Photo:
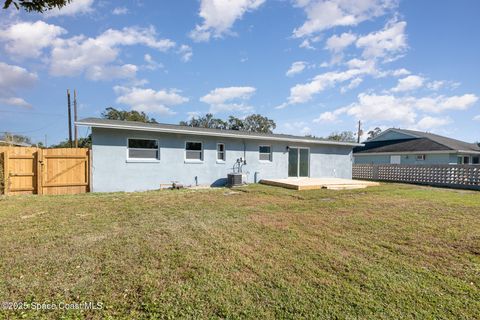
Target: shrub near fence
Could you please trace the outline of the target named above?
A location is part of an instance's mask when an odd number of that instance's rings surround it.
[[[387,164],[355,164],[353,167],[353,179],[359,179],[398,182],[447,187],[466,189],[480,190],[480,166],[476,165],[409,165]]]

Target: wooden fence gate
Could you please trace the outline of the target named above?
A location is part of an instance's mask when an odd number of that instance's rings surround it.
[[[71,194],[84,193],[89,191],[90,178],[90,151],[86,148],[60,148],[50,149],[15,147],[0,147],[0,159],[3,163],[3,193],[8,195],[25,194]]]

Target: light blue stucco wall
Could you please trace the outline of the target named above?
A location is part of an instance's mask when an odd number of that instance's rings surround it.
[[[310,147],[310,177],[329,177],[352,178],[352,148],[347,146],[335,146],[254,140],[249,140],[226,138],[137,131],[97,128],[92,128],[92,184],[94,192],[127,191],[136,191],[158,189],[161,184],[166,184],[176,181],[185,185],[195,185],[195,177],[198,177],[198,185],[221,185],[225,183],[227,174],[232,172],[232,166],[239,157],[246,158],[247,164],[242,168],[248,183],[254,182],[256,172],[258,179],[279,178],[288,178],[288,157],[287,146]],[[127,138],[139,138],[158,139],[160,147],[160,160],[156,162],[128,162],[126,157],[127,153]],[[187,141],[203,141],[204,155],[204,161],[200,163],[189,163],[185,161],[185,142]],[[259,161],[258,145],[271,145],[273,162],[265,162]],[[226,163],[220,163],[216,161],[216,143],[225,143],[226,153]]]
[[[426,164],[424,165],[433,164],[457,164],[457,154],[453,153],[451,154],[443,153],[438,154],[426,154],[426,157],[424,161],[416,161],[416,154],[401,154],[401,164]],[[390,155],[354,155],[354,164],[390,164]]]

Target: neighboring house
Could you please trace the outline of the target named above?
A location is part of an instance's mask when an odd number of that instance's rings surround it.
[[[261,179],[296,177],[327,177],[352,178],[352,148],[361,144],[343,142],[325,141],[314,138],[279,134],[267,134],[230,130],[209,129],[166,124],[158,124],[88,118],[76,122],[80,125],[92,127],[92,191],[132,191],[158,189],[161,184],[167,184],[175,181],[184,185],[203,185],[220,186],[226,183],[227,174],[232,172],[234,166],[241,157],[246,162],[242,169],[246,182],[257,182]]]
[[[356,147],[354,150],[354,163],[357,164],[476,164],[480,164],[480,148],[478,145],[434,134],[417,131],[391,128],[383,132],[373,139],[366,141],[364,147]]]

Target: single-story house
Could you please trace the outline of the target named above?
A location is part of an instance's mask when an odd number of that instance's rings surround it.
[[[410,130],[391,128],[381,133],[376,137],[365,142],[364,145],[354,148],[354,163],[357,164],[471,164],[480,165],[480,147],[476,144],[462,141],[430,133]]]
[[[75,122],[79,126],[89,126],[92,130],[92,191],[97,192],[151,190],[174,181],[184,185],[203,185],[218,186],[225,185],[228,174],[241,167],[244,181],[250,183],[265,179],[275,179],[291,177],[335,177],[352,179],[353,147],[362,145],[355,143],[326,141],[311,137],[277,134],[268,134],[231,130],[210,129],[166,124],[158,124],[89,118]]]

